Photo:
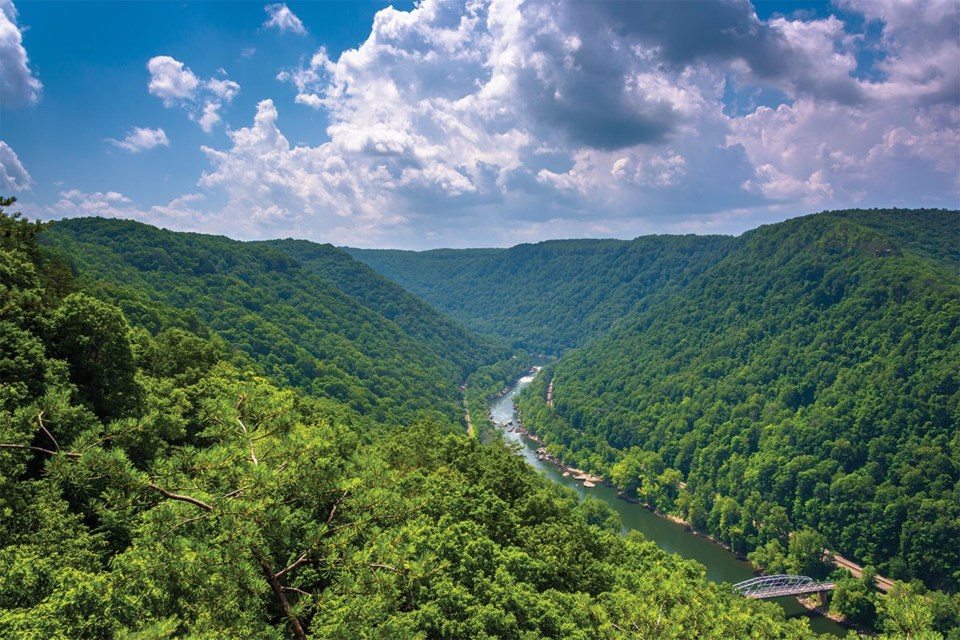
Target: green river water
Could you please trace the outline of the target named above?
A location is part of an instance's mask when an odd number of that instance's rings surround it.
[[[637,530],[664,550],[701,563],[706,567],[707,578],[712,581],[734,583],[756,576],[752,566],[721,546],[688,530],[683,526],[656,515],[644,506],[623,500],[614,488],[601,485],[588,489],[572,477],[563,477],[561,469],[551,463],[536,458],[537,444],[518,433],[503,430],[505,440],[520,443],[522,455],[529,464],[552,480],[576,491],[582,499],[588,495],[605,502],[620,515],[624,530]],[[841,637],[846,634],[846,630],[832,620],[808,611],[793,598],[781,598],[774,601],[781,605],[788,616],[807,616],[814,632]],[[514,397],[534,379],[532,374],[520,379],[510,391],[490,404],[490,414],[497,425],[516,419],[513,406]]]

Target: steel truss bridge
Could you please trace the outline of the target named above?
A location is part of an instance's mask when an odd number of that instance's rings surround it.
[[[835,582],[818,582],[807,576],[789,575],[772,575],[754,578],[735,584],[734,589],[742,595],[750,598],[765,599],[814,593],[821,593],[834,589]]]

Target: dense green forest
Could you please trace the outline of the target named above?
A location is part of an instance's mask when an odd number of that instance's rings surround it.
[[[519,245],[509,249],[432,250],[423,252],[347,249],[351,254],[476,331],[507,340],[514,346],[535,353],[558,354],[605,332],[619,319],[641,308],[649,295],[664,288],[681,286],[725,254],[729,238],[702,236],[652,236],[629,241],[607,240],[568,240]]]
[[[270,376],[318,396],[338,399],[376,420],[397,423],[424,413],[441,412],[447,421],[461,416],[459,385],[473,368],[502,358],[508,351],[471,335],[400,288],[338,250],[318,245],[306,264],[266,243],[241,243],[221,237],[172,233],[130,221],[98,219],[65,220],[51,228],[44,241],[52,244],[58,255],[70,256],[85,290],[120,307],[132,323],[154,332],[172,327],[194,330],[201,324],[226,343],[246,354]],[[339,257],[353,264],[338,266]]]
[[[347,252],[329,245],[323,245],[301,240],[279,240],[266,243],[270,246],[291,256],[301,265],[319,277],[331,282],[361,303],[394,323],[408,335],[426,344],[438,353],[448,354],[461,368],[461,373],[464,377],[473,371],[479,362],[490,357],[491,353],[504,353],[496,347],[500,341],[485,341],[470,333],[463,326],[437,311],[433,307],[364,264],[352,258]]]
[[[520,400],[525,425],[546,442],[548,451],[569,463],[601,474],[660,511],[674,513],[747,555],[769,572],[804,568],[825,574],[827,566],[797,567],[790,544],[813,540],[896,579],[914,580],[914,591],[936,588],[956,593],[960,583],[960,292],[960,215],[954,210],[855,210],[823,213],[761,228],[737,238],[641,238],[629,243],[614,241],[549,242],[510,249],[416,252],[352,250],[353,254],[476,329],[540,351],[579,346],[543,372]],[[877,614],[871,597],[844,582],[837,607],[870,624]],[[938,630],[960,627],[960,600],[932,593]],[[552,383],[552,407],[545,399]]]
[[[821,536],[828,547],[900,580],[920,579],[928,586],[955,592],[960,585],[960,283],[957,253],[958,213],[942,211],[881,211],[820,214],[761,228],[734,240],[728,255],[680,289],[661,292],[642,310],[583,348],[567,354],[529,389],[521,404],[526,426],[546,440],[549,450],[572,463],[602,473],[627,492],[664,511],[676,513],[774,572],[782,569],[791,534],[805,529]],[[546,389],[553,383],[552,406],[546,406]]]
[[[485,343],[453,329],[419,334],[412,326],[393,322],[277,250],[115,221],[83,220],[46,225],[23,221],[3,199],[0,215],[0,637],[30,639],[147,638],[800,638],[810,636],[804,620],[785,621],[777,606],[749,601],[705,580],[702,566],[666,554],[638,536],[622,537],[616,516],[598,501],[577,502],[576,496],[538,477],[504,445],[484,446],[464,435],[458,383],[466,366],[499,355]]]

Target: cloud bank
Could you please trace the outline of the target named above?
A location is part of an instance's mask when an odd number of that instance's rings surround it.
[[[928,0],[907,5],[891,0],[841,0],[826,17],[800,13],[760,19],[748,0],[726,0],[713,3],[424,0],[411,11],[380,10],[363,44],[334,56],[324,47],[278,73],[279,87],[293,93],[294,106],[274,96],[259,101],[252,122],[228,130],[226,148],[202,147],[211,168],[198,179],[200,189],[226,199],[223,209],[207,210],[196,197],[137,212],[144,216],[174,216],[182,225],[249,238],[295,235],[343,244],[404,247],[502,245],[551,237],[637,235],[654,232],[735,231],[814,209],[862,206],[957,206],[960,192],[960,54],[958,6],[953,0]],[[220,119],[219,106],[230,102],[240,87],[227,79],[202,81],[182,63],[165,55],[150,59],[150,91],[170,106],[184,107],[208,132]],[[310,109],[326,116],[316,144],[292,144],[282,130],[285,109]],[[269,5],[267,27],[300,32],[306,27],[283,5]]]

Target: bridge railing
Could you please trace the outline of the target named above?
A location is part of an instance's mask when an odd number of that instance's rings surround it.
[[[757,598],[817,592],[833,589],[835,585],[831,582],[817,582],[812,578],[805,576],[781,574],[754,578],[735,584],[734,589],[742,595]]]

